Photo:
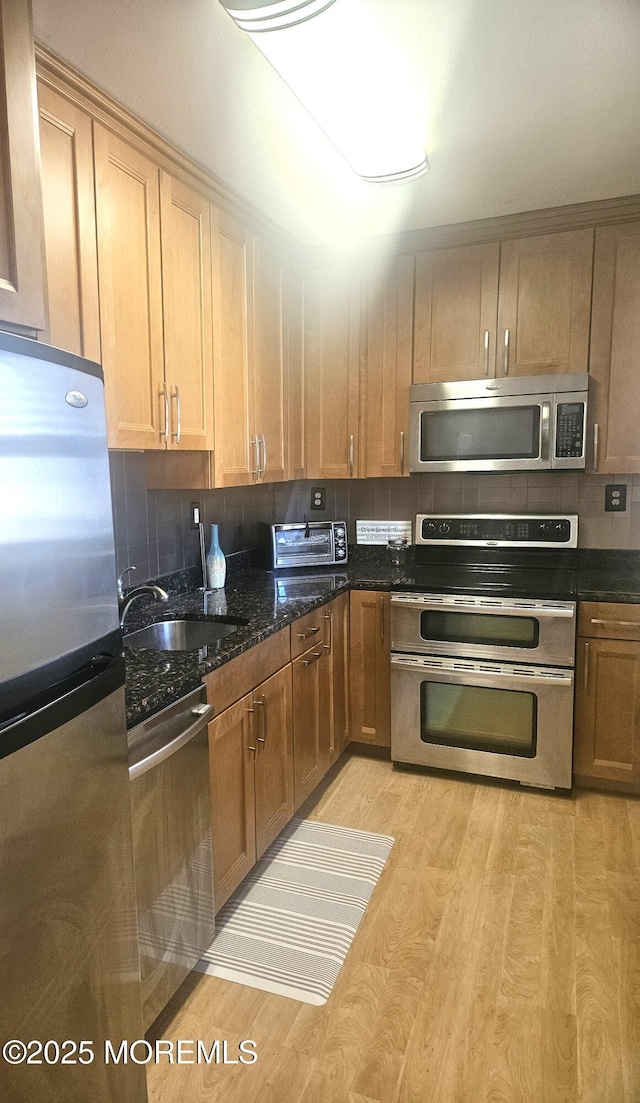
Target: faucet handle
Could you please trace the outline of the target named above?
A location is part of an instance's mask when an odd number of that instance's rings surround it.
[[[122,599],[124,595],[124,586],[125,576],[130,572],[134,572],[137,568],[134,566],[130,566],[125,569],[117,578],[117,595],[119,599]]]

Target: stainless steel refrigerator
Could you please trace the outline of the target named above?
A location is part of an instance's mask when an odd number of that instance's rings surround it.
[[[0,1047],[7,1041],[53,1043],[46,1052],[30,1051],[40,1063],[12,1065],[0,1057],[0,1098],[10,1103],[142,1103],[147,1098],[144,1066],[104,1063],[105,1040],[115,1045],[142,1037],[138,946],[131,848],[123,663],[115,582],[115,559],[102,374],[98,365],[33,341],[0,333]],[[55,1044],[89,1042],[82,1055],[65,1045],[57,1058]]]

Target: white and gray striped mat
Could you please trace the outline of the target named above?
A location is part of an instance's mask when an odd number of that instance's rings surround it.
[[[201,972],[319,1006],[327,1001],[394,841],[391,837],[294,818],[218,914],[215,939],[195,968]]]

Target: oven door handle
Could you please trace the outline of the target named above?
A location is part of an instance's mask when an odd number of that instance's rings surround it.
[[[575,618],[576,606],[574,602],[568,603],[567,607],[551,607],[540,605],[515,606],[510,604],[496,604],[484,605],[471,602],[456,601],[455,604],[445,605],[438,602],[430,602],[417,599],[409,599],[391,594],[391,604],[399,608],[407,607],[439,612],[455,612],[462,611],[483,614],[505,614],[526,617],[527,615],[539,618],[551,617],[558,618],[562,617],[571,619]]]
[[[573,684],[573,675],[571,671],[561,672],[554,671],[553,676],[524,675],[520,671],[499,669],[488,669],[481,663],[472,666],[458,667],[426,664],[419,658],[403,655],[392,655],[391,666],[417,673],[422,672],[432,680],[436,680],[438,675],[461,684],[475,684],[479,678],[484,682],[517,683],[524,688],[529,685],[543,685],[552,686]]]

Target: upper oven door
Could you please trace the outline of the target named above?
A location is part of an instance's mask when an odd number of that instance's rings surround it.
[[[391,650],[425,654],[469,657],[568,666],[574,662],[576,603],[569,601],[537,601],[522,599],[503,599],[466,596],[396,593],[391,597]]]
[[[410,471],[415,472],[450,471],[492,471],[545,470],[552,466],[550,445],[552,398],[544,395],[515,395],[509,396],[410,402]]]
[[[308,566],[334,563],[334,541],[333,526],[331,522],[314,522],[307,525],[300,523],[273,525],[273,541],[274,567]]]

